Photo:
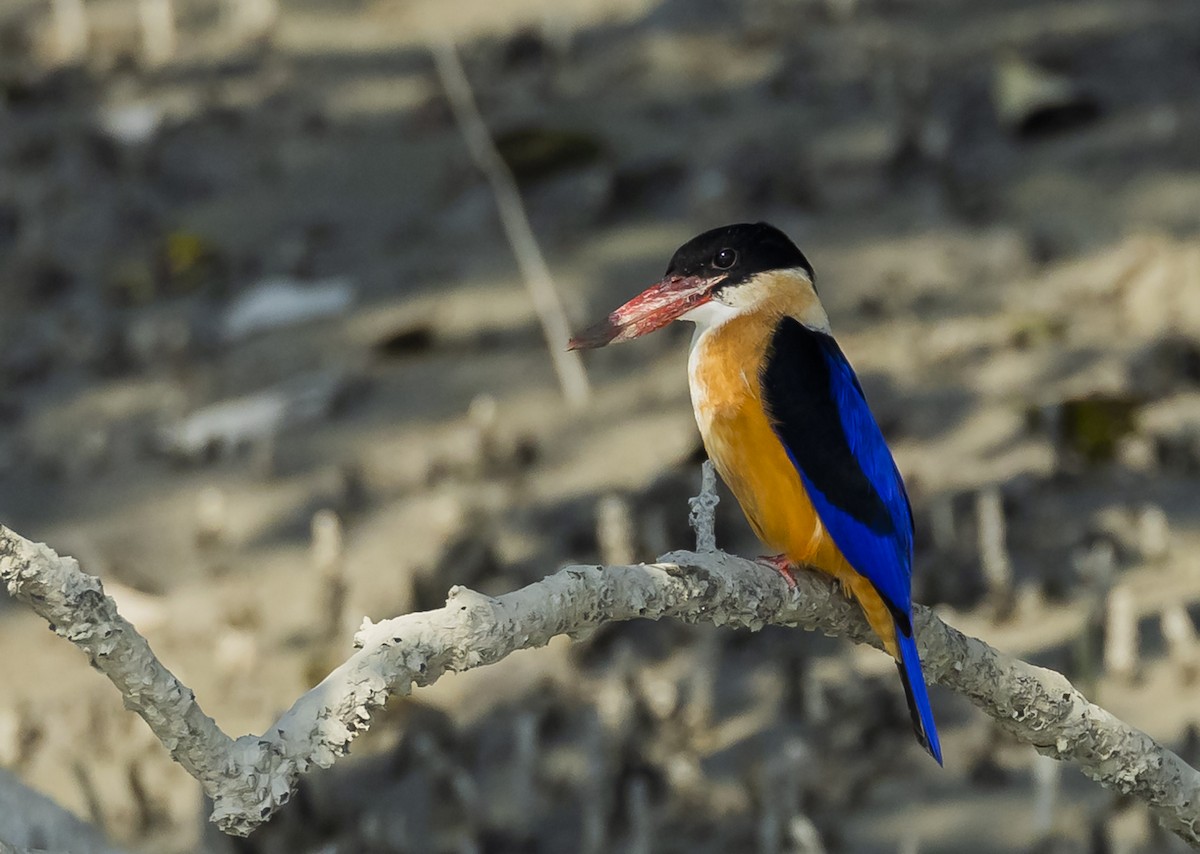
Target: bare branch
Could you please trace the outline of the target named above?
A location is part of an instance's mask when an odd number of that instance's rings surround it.
[[[466,144],[478,168],[485,174],[493,193],[503,228],[538,316],[561,388],[569,405],[574,408],[581,408],[590,399],[590,386],[581,358],[577,352],[566,350],[566,343],[570,337],[568,322],[547,264],[537,243],[523,205],[515,179],[496,147],[476,104],[467,76],[452,42],[447,39],[433,43],[431,49],[439,77]]]
[[[193,692],[181,683],[157,660],[144,638],[118,613],[112,599],[105,596],[99,579],[82,572],[73,558],[60,556],[42,544],[33,544],[0,525],[0,578],[13,596],[25,602],[50,623],[55,632],[85,651],[94,666],[111,680],[124,697],[126,706],[144,718],[175,759],[198,779],[218,776],[233,743],[195,703]]]
[[[452,589],[445,607],[363,626],[355,638],[359,650],[291,708],[266,734],[230,740],[200,710],[189,691],[165,670],[103,592],[98,581],[81,573],[75,563],[0,526],[0,580],[88,654],[215,801],[213,820],[229,833],[245,834],[264,822],[290,796],[300,775],[314,765],[329,766],[369,724],[371,715],[390,695],[433,683],[445,673],[491,664],[519,649],[542,646],[558,634],[576,635],[609,621],[667,617],[760,629],[768,623],[796,626],[878,645],[858,610],[824,574],[800,573],[794,591],[771,569],[719,552],[678,552],[664,556],[659,564],[631,566],[572,566],[525,588],[494,598],[459,587]],[[1167,748],[1088,701],[1060,674],[1013,659],[941,622],[929,609],[917,606],[915,619],[926,672],[931,680],[966,696],[1016,737],[1046,755],[1073,762],[1105,786],[1144,801],[1163,824],[1193,846],[1200,847],[1200,774]]]

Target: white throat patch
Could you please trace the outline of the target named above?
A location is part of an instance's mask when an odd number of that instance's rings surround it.
[[[711,300],[693,308],[681,315],[679,319],[695,323],[697,335],[726,323],[739,314],[741,310],[724,304],[715,300]]]

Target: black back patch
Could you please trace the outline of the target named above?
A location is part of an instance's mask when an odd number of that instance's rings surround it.
[[[883,499],[870,480],[850,446],[834,386],[832,359],[845,360],[832,336],[808,328],[793,318],[784,317],[775,330],[761,376],[763,401],[776,433],[804,477],[827,501],[876,533],[886,535],[895,531],[894,522]],[[857,380],[852,378],[854,392],[861,393]]]

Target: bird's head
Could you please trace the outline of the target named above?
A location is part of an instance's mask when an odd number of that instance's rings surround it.
[[[590,349],[636,338],[657,330],[680,318],[711,326],[780,298],[779,289],[796,288],[815,297],[813,269],[800,249],[780,230],[765,223],[739,223],[707,231],[684,244],[674,254],[663,278],[570,341],[569,349]]]

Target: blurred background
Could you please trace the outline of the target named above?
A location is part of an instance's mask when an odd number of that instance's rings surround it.
[[[1066,672],[1089,696],[1196,762],[1200,757],[1196,627],[1200,599],[1200,5],[1193,0],[254,0],[3,0],[0,4],[0,522],[81,560],[228,733],[259,732],[346,656],[358,621],[440,606],[452,583],[498,594],[532,582],[568,563],[641,561],[694,542],[685,520],[703,457],[686,392],[686,328],[584,356],[592,391],[584,406],[568,407],[486,177],[476,168],[432,59],[431,45],[453,40],[490,135],[516,180],[572,329],[581,328],[659,277],[675,247],[701,230],[741,219],[769,220],[795,237],[817,269],[822,297],[906,476],[917,520],[916,598],[1002,650]],[[633,622],[522,654],[394,701],[335,769],[313,775],[271,824],[236,844],[207,828],[200,791],[78,652],[22,607],[0,600],[0,766],[103,831],[121,850],[151,852],[906,852],[1165,852],[1183,850],[1135,806],[1012,742],[963,699],[934,688],[947,765],[940,771],[915,745],[894,667],[881,653],[801,632]],[[746,556],[758,549],[729,497],[720,506],[720,544]]]

